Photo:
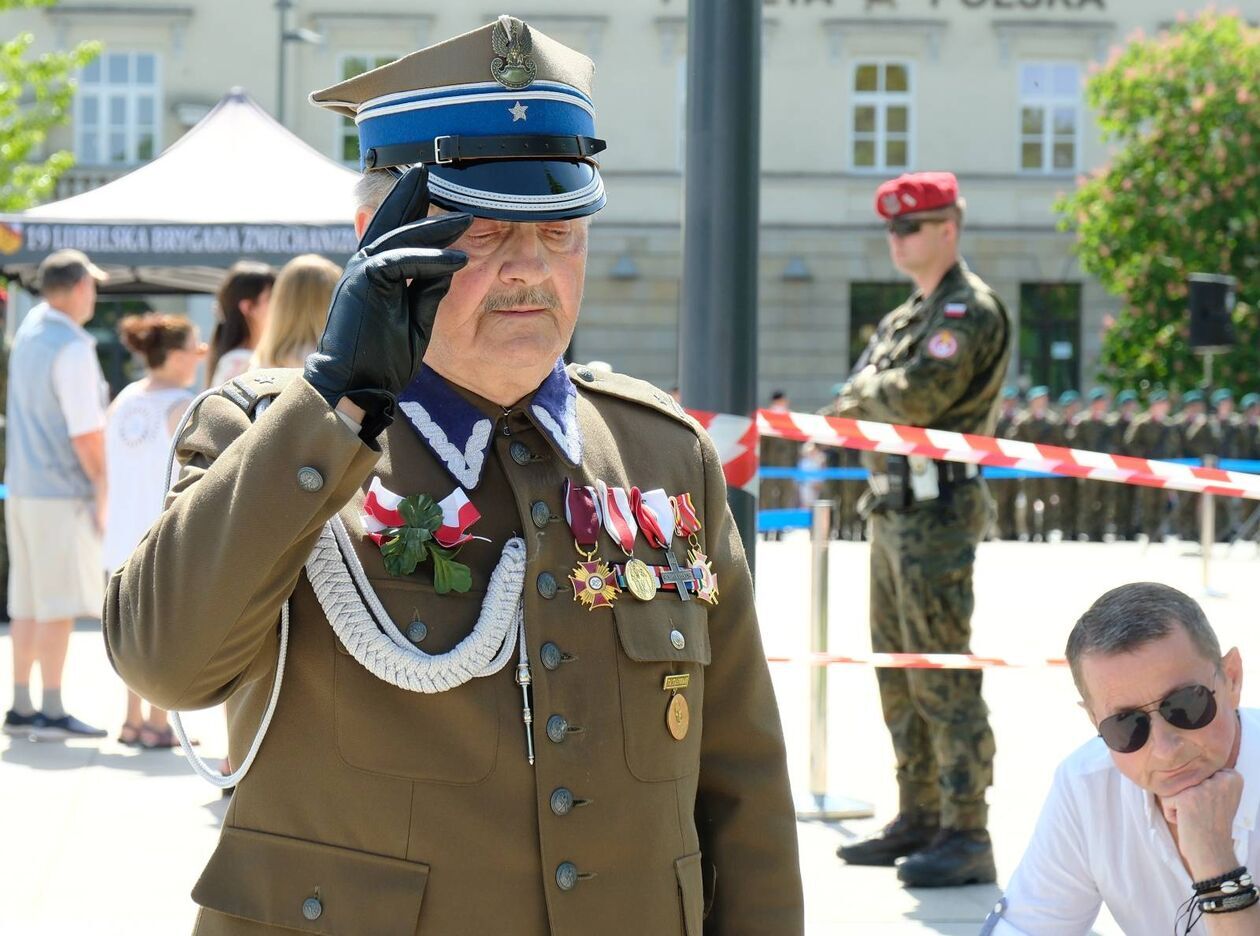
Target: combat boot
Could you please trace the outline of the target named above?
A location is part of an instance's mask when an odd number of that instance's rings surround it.
[[[878,833],[851,844],[840,846],[836,854],[848,864],[868,866],[893,866],[897,859],[911,854],[930,845],[940,830],[936,818],[920,815],[900,814]]]
[[[926,848],[911,855],[898,866],[897,877],[908,887],[939,887],[991,883],[997,880],[991,840],[987,830],[971,831],[943,828]]]

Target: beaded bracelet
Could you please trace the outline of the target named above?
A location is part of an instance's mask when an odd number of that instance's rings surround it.
[[[1260,892],[1253,886],[1245,890],[1234,894],[1200,898],[1198,904],[1200,911],[1207,914],[1230,913],[1250,908],[1260,902]]]

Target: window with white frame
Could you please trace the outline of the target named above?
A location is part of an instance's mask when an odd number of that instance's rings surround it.
[[[912,160],[912,76],[909,62],[859,62],[855,64],[850,128],[851,132],[851,165],[853,169],[879,171],[910,168]]]
[[[160,149],[161,122],[159,118],[161,97],[160,61],[157,53],[110,51],[100,55],[85,67],[80,74],[75,104],[75,150],[77,162],[84,165],[124,165],[147,161],[155,157]]]
[[[1081,114],[1081,71],[1079,65],[1072,63],[1027,63],[1020,66],[1020,171],[1030,173],[1072,173],[1078,169]]]
[[[365,72],[390,63],[398,58],[397,54],[385,53],[346,53],[341,56],[338,72],[338,80],[347,80]],[[359,163],[359,140],[357,126],[352,118],[341,118],[338,128],[335,157],[345,163],[357,168]]]

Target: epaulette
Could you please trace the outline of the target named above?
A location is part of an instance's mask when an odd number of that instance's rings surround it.
[[[273,398],[281,393],[285,387],[300,376],[303,371],[294,368],[253,369],[224,383],[219,389],[219,393],[230,400],[252,417],[260,401]]]
[[[695,424],[682,407],[671,395],[647,382],[630,376],[608,371],[597,371],[583,365],[571,364],[566,370],[571,379],[578,387],[602,393],[642,405],[673,418],[694,429]]]

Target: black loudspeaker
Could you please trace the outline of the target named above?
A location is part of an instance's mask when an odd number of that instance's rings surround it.
[[[1188,342],[1195,351],[1219,351],[1234,347],[1237,339],[1231,316],[1236,302],[1236,278],[1227,275],[1192,273],[1188,276],[1190,325]]]

